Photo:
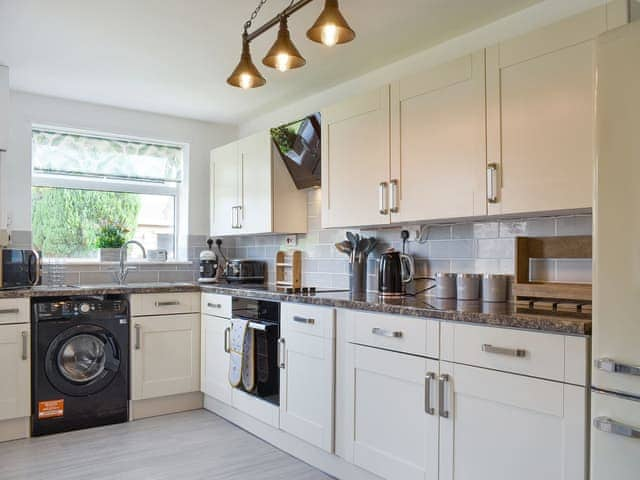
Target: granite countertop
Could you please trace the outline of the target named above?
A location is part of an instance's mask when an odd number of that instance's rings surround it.
[[[478,301],[466,301],[444,300],[429,296],[422,296],[398,298],[382,298],[375,294],[369,294],[359,297],[353,297],[348,291],[320,291],[314,295],[288,294],[271,286],[216,284],[203,285],[184,282],[153,282],[155,283],[105,284],[78,286],[64,286],[60,287],[40,286],[28,289],[0,290],[0,298],[63,296],[78,295],[131,294],[182,292],[196,292],[200,291],[262,299],[360,310],[478,324],[509,328],[516,328],[571,335],[591,335],[591,317],[588,313],[552,312],[523,309],[512,303],[485,303]]]

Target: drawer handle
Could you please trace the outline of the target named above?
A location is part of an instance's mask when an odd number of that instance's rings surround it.
[[[629,438],[640,439],[640,429],[615,421],[607,417],[598,417],[593,420],[593,424],[595,428],[603,432]]]
[[[23,361],[28,359],[28,333],[27,331],[23,331],[21,332],[22,342],[22,353],[21,357]]]
[[[313,325],[314,323],[315,325],[315,319],[311,318],[307,318],[299,316],[294,316],[293,319],[295,322]]]
[[[207,307],[211,308],[215,308],[218,309],[222,308],[222,306],[221,304],[207,303]]]
[[[449,382],[450,378],[448,374],[443,374],[439,376],[439,415],[444,418],[449,418],[450,412],[445,409],[445,384]]]
[[[224,349],[225,353],[230,353],[230,339],[231,327],[226,327],[224,331]]]
[[[141,326],[138,322],[134,325],[135,333],[135,347],[134,345],[135,350],[140,350],[141,346]]]
[[[629,365],[618,363],[614,360],[609,358],[596,359],[595,364],[596,368],[611,373],[617,373],[635,376],[640,376],[640,366]]]
[[[0,310],[0,314],[4,315],[15,314],[19,314],[20,310],[17,308],[11,308],[9,309],[2,309]]]
[[[284,351],[285,345],[285,339],[283,338],[279,338],[278,341],[277,359],[278,365],[280,369],[285,369],[286,365],[285,364],[285,359],[284,361],[285,355]]]
[[[435,373],[431,372],[427,372],[425,379],[425,412],[430,415],[434,415],[435,409],[431,405],[431,391],[430,384],[431,386],[431,381],[435,379],[436,377]]]
[[[374,327],[371,331],[372,334],[385,337],[392,338],[400,338],[404,335],[402,331],[391,331],[376,327]]]
[[[521,358],[526,357],[526,350],[522,349],[515,349],[502,347],[498,347],[488,344],[482,344],[482,350],[483,352],[502,355]]]
[[[176,306],[181,304],[180,303],[179,301],[156,301],[155,304],[156,308],[157,307]]]

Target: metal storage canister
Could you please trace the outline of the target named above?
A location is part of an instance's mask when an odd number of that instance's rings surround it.
[[[436,297],[442,299],[456,299],[456,278],[457,274],[453,273],[437,272],[435,276],[436,285],[435,292]]]
[[[476,300],[480,299],[481,278],[481,274],[459,273],[457,277],[457,294],[458,300]]]
[[[482,298],[484,302],[507,302],[507,276],[498,274],[484,274],[482,282]]]

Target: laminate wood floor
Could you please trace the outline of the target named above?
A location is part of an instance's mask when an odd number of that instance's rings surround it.
[[[128,423],[4,443],[0,443],[0,480],[74,480],[125,479],[146,480],[166,479],[185,480],[205,479],[218,480],[327,480],[331,477],[298,460],[206,410],[188,412],[151,418]]]

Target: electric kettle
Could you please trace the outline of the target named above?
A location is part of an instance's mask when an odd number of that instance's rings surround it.
[[[378,262],[378,288],[380,296],[402,296],[406,294],[406,285],[414,280],[414,263],[411,256],[401,253],[392,248],[390,248],[381,255]]]

